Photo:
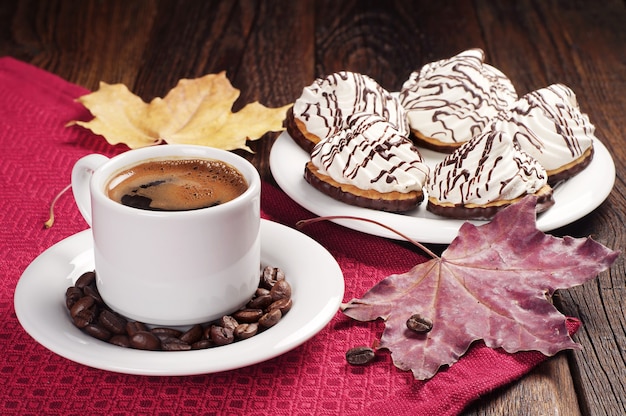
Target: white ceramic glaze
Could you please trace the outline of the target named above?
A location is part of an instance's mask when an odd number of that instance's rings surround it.
[[[87,230],[62,240],[39,255],[25,270],[17,284],[14,297],[15,312],[21,325],[40,344],[63,357],[85,365],[114,372],[158,376],[178,376],[226,371],[265,361],[297,347],[318,333],[335,316],[344,295],[344,283],[341,269],[331,254],[319,244],[301,232],[273,222],[261,220],[261,266],[280,267],[285,273],[287,281],[291,284],[293,305],[291,310],[273,327],[249,339],[224,346],[202,350],[173,352],[163,351],[145,351],[119,347],[91,337],[74,326],[65,305],[65,291],[83,273],[94,268],[91,230]]]
[[[255,168],[245,159],[233,153],[204,146],[168,145],[131,150],[109,159],[101,155],[89,155],[77,161],[72,172],[72,187],[78,207],[93,231],[95,263],[98,289],[105,302],[114,310],[132,319],[158,325],[183,325],[209,321],[237,309],[247,302],[258,286],[260,257],[260,177]],[[124,169],[147,160],[163,158],[196,158],[221,160],[237,168],[245,177],[249,186],[245,193],[233,200],[214,207],[188,211],[150,211],[127,207],[108,198],[104,188],[112,176]]]
[[[401,214],[379,211],[353,206],[336,200],[320,192],[307,183],[303,176],[304,167],[310,156],[293,141],[287,132],[282,132],[273,146],[270,155],[270,165],[273,176],[282,190],[301,206],[320,216],[353,216],[366,218],[377,221],[403,233],[411,238],[424,243],[449,244],[457,235],[460,227],[466,221],[443,218],[427,211],[425,202],[415,209]],[[554,188],[555,205],[537,217],[537,227],[542,231],[549,231],[566,225],[583,217],[595,209],[607,198],[615,182],[615,167],[614,162],[607,148],[598,140],[594,139],[594,157],[589,166],[577,175]],[[363,221],[338,219],[333,221],[348,228],[371,234],[389,238],[400,239],[403,238],[380,226]],[[424,160],[431,168],[446,156],[443,154],[420,148]],[[478,226],[486,221],[470,221]]]

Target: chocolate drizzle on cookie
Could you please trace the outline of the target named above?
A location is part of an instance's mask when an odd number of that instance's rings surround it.
[[[512,104],[517,98],[517,94],[510,80],[501,72],[495,68],[484,63],[485,55],[481,49],[470,49],[451,58],[429,63],[413,73],[402,87],[399,98],[407,113],[411,129],[419,144],[438,151],[450,152],[482,132],[489,124],[495,115]]]
[[[463,218],[483,218],[484,213],[479,210],[489,206],[503,207],[520,197],[540,192],[548,194],[551,201],[551,189],[544,188],[547,184],[547,174],[541,165],[534,159],[515,147],[510,136],[504,132],[487,129],[483,134],[467,142],[437,165],[429,178],[427,187],[429,195],[428,209],[440,215],[446,215],[446,207],[451,208],[448,216],[459,217],[459,207],[465,208]],[[471,212],[471,208],[477,208],[476,212],[481,212],[479,217]]]
[[[421,156],[410,140],[402,135],[382,117],[365,114],[357,114],[348,118],[349,126],[344,130],[320,142],[312,152],[311,160],[320,172],[329,176],[339,183],[351,184],[363,190],[374,190],[381,193],[395,191],[400,192],[421,191],[429,171]]]
[[[381,116],[399,131],[401,135],[409,137],[409,127],[405,112],[397,98],[371,78],[365,75],[346,71],[342,71],[317,79],[309,86],[304,88],[301,96],[295,101],[292,112],[288,116],[287,129],[291,136],[303,136],[316,143],[341,131],[348,127],[348,118],[356,113],[364,113]]]
[[[522,97],[508,110],[501,113],[496,128],[505,130],[512,136],[514,143],[537,160],[547,171],[550,183],[554,183],[572,176],[584,168],[591,162],[593,155],[593,141],[595,129],[594,125],[590,123],[588,116],[580,111],[574,92],[569,88],[560,84],[556,84],[531,92]]]

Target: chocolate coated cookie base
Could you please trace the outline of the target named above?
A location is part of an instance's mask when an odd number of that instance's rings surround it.
[[[593,158],[594,152],[593,147],[590,147],[583,155],[578,161],[571,166],[556,173],[548,172],[548,183],[553,186],[560,182],[564,181],[576,175],[586,168],[591,162]]]
[[[304,172],[305,180],[315,188],[327,195],[335,199],[348,204],[361,207],[391,212],[402,212],[410,210],[416,207],[423,199],[423,192],[413,191],[408,193],[392,192],[388,194],[383,194],[376,191],[371,191],[362,190],[352,185],[340,184],[328,176],[320,173],[312,162],[308,162],[305,167]]]
[[[432,213],[443,217],[467,220],[491,220],[495,214],[510,205],[522,199],[524,196],[508,201],[502,201],[502,203],[483,206],[476,206],[468,207],[464,205],[439,205],[433,198],[429,198],[426,209]],[[552,188],[548,185],[546,185],[534,194],[538,197],[536,208],[537,213],[543,212],[554,205]]]
[[[291,137],[299,146],[310,154],[317,143],[320,141],[319,138],[307,137],[298,126],[298,122],[295,118],[293,114],[293,106],[287,110],[285,122],[285,127],[288,133]]]
[[[452,153],[465,142],[453,143],[444,143],[432,138],[429,138],[423,135],[419,131],[411,130],[410,138],[415,144],[417,146],[421,147],[441,153],[446,154]]]

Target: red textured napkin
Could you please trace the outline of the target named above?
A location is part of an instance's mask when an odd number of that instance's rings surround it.
[[[2,157],[0,176],[0,232],[2,237],[0,251],[0,414],[143,414],[352,415],[446,415],[458,414],[469,403],[487,392],[519,378],[547,357],[535,352],[511,354],[489,349],[478,343],[456,364],[426,382],[415,381],[410,373],[395,369],[387,352],[366,368],[346,365],[344,354],[349,347],[372,343],[382,334],[382,322],[358,323],[338,313],[320,333],[300,347],[269,361],[237,370],[214,374],[183,377],[153,377],[119,374],[90,368],[57,356],[35,342],[20,326],[13,307],[13,294],[20,275],[32,260],[47,248],[86,227],[69,193],[59,200],[56,210],[57,219],[53,229],[43,229],[50,202],[68,183],[72,164],[83,155],[96,152],[111,156],[127,149],[123,146],[111,147],[105,140],[77,127],[65,128],[67,121],[89,118],[89,113],[73,100],[88,91],[41,70],[10,58],[0,58],[0,146]],[[405,271],[425,259],[408,245],[352,231],[330,223],[317,223],[303,230],[334,254],[343,271],[346,285],[345,301],[360,296],[386,275]],[[300,219],[313,217],[277,188],[265,182],[262,191],[263,217],[291,226]],[[578,329],[578,321],[568,323],[571,333]]]

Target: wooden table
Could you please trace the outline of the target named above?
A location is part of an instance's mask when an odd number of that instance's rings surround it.
[[[502,70],[513,82],[520,94],[558,82],[566,84],[576,92],[582,109],[597,127],[597,135],[611,151],[617,170],[616,186],[607,200],[595,212],[555,233],[579,237],[589,235],[613,249],[623,249],[626,238],[624,223],[626,214],[624,173],[626,156],[622,141],[626,125],[626,6],[619,0],[592,2],[580,0],[554,1],[427,1],[221,1],[35,0],[27,1],[3,1],[0,5],[0,56],[9,55],[35,65],[95,91],[99,82],[123,83],[146,101],[165,94],[182,78],[193,78],[223,70],[242,93],[240,103],[257,100],[273,108],[293,102],[315,77],[343,69],[369,74],[389,90],[397,90],[412,71],[433,60],[446,58],[472,46],[485,49],[488,62]],[[584,325],[575,337],[584,349],[558,355],[515,384],[489,395],[465,411],[469,415],[578,415],[626,415],[626,331],[624,263],[620,258],[612,268],[587,285],[559,293],[556,299],[563,313],[581,318]],[[271,180],[267,157],[276,135],[272,134],[250,145],[256,153],[250,157],[266,179]]]

